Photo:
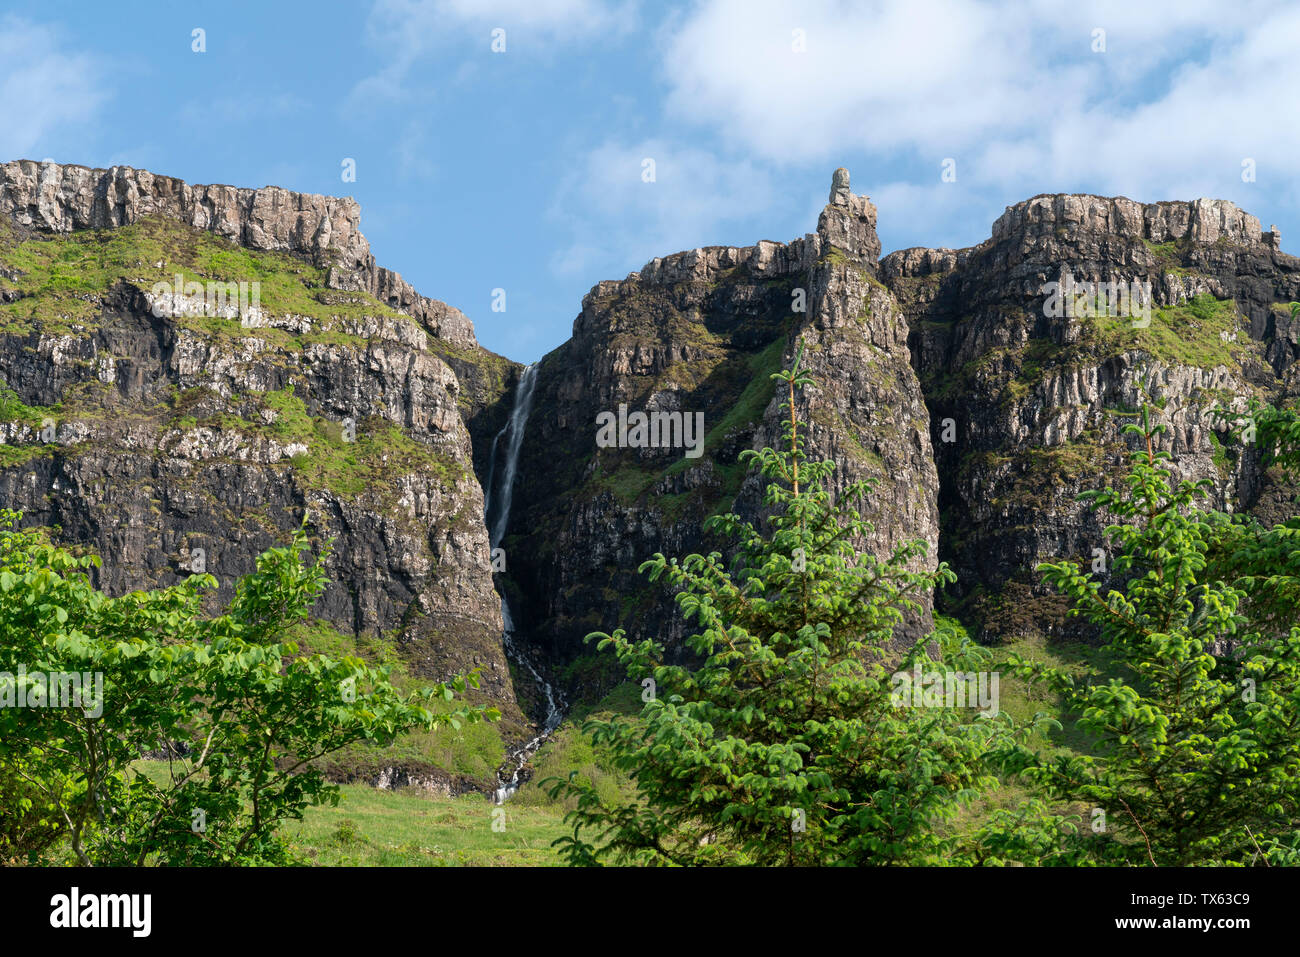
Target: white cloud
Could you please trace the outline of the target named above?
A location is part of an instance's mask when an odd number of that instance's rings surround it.
[[[0,102],[6,103],[4,122],[0,124],[0,160],[24,158],[43,160],[63,146],[84,148],[84,127],[95,118],[99,106],[106,98],[101,71],[96,60],[88,55],[67,49],[53,28],[10,16],[0,20]],[[77,157],[51,157],[75,163]],[[76,142],[66,138],[72,133]]]
[[[1048,157],[1066,178],[1089,178],[1119,191],[1140,193],[1142,198],[1170,198],[1206,195],[1236,197],[1250,194],[1254,188],[1241,183],[1241,160],[1252,157],[1258,165],[1259,183],[1269,185],[1295,184],[1300,172],[1300,128],[1288,114],[1300,91],[1300,59],[1295,54],[1294,39],[1300,35],[1300,10],[1290,8],[1260,19],[1235,43],[1218,46],[1204,63],[1188,64],[1175,72],[1165,93],[1125,110],[1097,108],[1077,114],[1055,132]]]
[[[583,36],[612,28],[621,12],[617,7],[602,0],[383,0],[379,6],[394,5],[411,9],[416,20],[429,15],[453,18],[466,24],[482,27],[504,27],[517,26],[557,37]]]
[[[1016,126],[1048,113],[1053,104],[1019,87],[1031,37],[1009,28],[993,9],[970,2],[943,3],[936,0],[868,4],[852,7],[824,2],[795,6],[770,0],[709,0],[683,21],[668,45],[663,72],[670,87],[669,111],[720,129],[738,142],[778,162],[821,159],[844,147],[884,151],[907,147],[948,150],[1013,117]],[[1068,84],[1075,69],[1066,68],[1056,83]]]
[[[377,0],[367,18],[365,30],[367,42],[384,56],[384,68],[356,83],[348,98],[348,105],[379,99],[399,100],[409,96],[408,75],[418,61],[446,47],[451,40],[461,41],[463,52],[476,49],[486,56],[491,54],[492,30],[505,29],[506,53],[555,49],[560,46],[601,35],[614,36],[627,32],[635,23],[635,6],[631,0]],[[465,46],[463,40],[476,37],[477,47]]]
[[[571,241],[552,255],[551,266],[558,274],[607,277],[617,270],[630,271],[659,255],[721,242],[720,229],[728,222],[745,220],[757,210],[771,207],[779,201],[770,176],[748,161],[728,162],[702,149],[680,146],[658,138],[631,144],[607,142],[588,153],[558,187],[550,215],[571,233]],[[647,159],[654,160],[654,182],[643,179]]]
[[[1042,0],[1032,4],[883,0],[862,4],[817,2],[795,5],[769,0],[705,0],[674,24],[665,41],[663,75],[668,88],[667,111],[698,129],[718,132],[729,150],[751,152],[774,165],[841,162],[847,155],[865,155],[897,170],[915,169],[912,183],[936,183],[942,157],[958,159],[959,187],[1010,190],[1027,196],[1042,189],[1127,192],[1139,198],[1223,194],[1238,185],[1241,158],[1256,157],[1261,173],[1295,181],[1300,130],[1285,114],[1300,92],[1299,12],[1248,1],[1230,6],[1199,0],[1162,3],[1083,2],[1064,7]],[[1106,52],[1093,53],[1093,29],[1105,30]],[[800,35],[807,51],[793,49]]]

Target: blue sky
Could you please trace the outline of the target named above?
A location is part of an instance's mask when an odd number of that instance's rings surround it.
[[[1300,223],[1300,9],[1248,2],[813,2],[714,0],[674,4],[615,0],[377,0],[371,3],[71,3],[8,1],[0,14],[0,159],[49,159],[92,166],[131,165],[188,180],[355,196],[363,206],[362,227],[380,264],[401,272],[419,291],[466,311],[485,347],[532,362],[567,338],[584,293],[598,280],[623,277],[653,257],[697,246],[789,240],[813,229],[835,166],[849,167],[854,191],[874,198],[884,251],[915,245],[964,246],[981,241],[1005,206],[1041,192],[1092,192],[1149,201],[1207,196],[1232,200],[1282,231],[1284,249],[1293,250]],[[356,160],[356,182],[341,180],[343,159]],[[506,311],[490,309],[495,288],[506,290]],[[205,31],[206,53],[192,51],[194,29]],[[955,181],[941,181],[944,160],[955,161]],[[491,50],[495,29],[504,30],[505,52]],[[653,183],[642,177],[646,158],[655,160]]]

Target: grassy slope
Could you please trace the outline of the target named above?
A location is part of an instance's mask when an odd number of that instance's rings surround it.
[[[563,821],[570,804],[552,800],[541,785],[549,777],[566,777],[571,770],[593,783],[607,799],[629,799],[633,793],[627,778],[609,768],[608,759],[579,728],[585,717],[635,714],[640,708],[639,688],[625,683],[595,706],[577,709],[534,759],[534,776],[503,809],[496,809],[485,796],[439,797],[409,788],[391,793],[360,784],[342,785],[340,805],[308,808],[302,821],[289,823],[283,831],[295,855],[305,864],[326,866],[556,866],[562,863],[551,842],[571,832]],[[1024,724],[1040,711],[1062,720],[1063,730],[1037,735],[1031,743],[1045,754],[1085,753],[1090,746],[1053,696],[1012,678],[1001,681],[1000,708]],[[1034,637],[995,648],[991,670],[1005,670],[1000,666],[1013,653],[1067,668],[1078,675],[1110,674],[1101,651],[1078,644],[1050,644]],[[965,808],[949,826],[961,833],[972,832],[993,809],[1014,808],[1032,795],[1027,787],[1009,778]],[[335,654],[347,649],[330,644],[338,637],[323,633],[302,636],[312,650]],[[449,731],[444,745],[460,754],[472,752],[474,744]],[[372,660],[386,659],[380,642],[357,650]],[[1079,815],[1086,824],[1087,807],[1058,805],[1055,811]],[[163,762],[140,762],[145,774],[163,774]],[[394,677],[399,684],[410,684],[399,668]]]
[[[413,772],[436,769],[476,786],[486,794],[496,786],[496,770],[505,760],[505,747],[497,724],[479,723],[456,730],[441,728],[433,732],[417,731],[405,734],[387,747],[356,745],[329,756],[321,762],[334,779],[343,780],[359,775],[370,775],[385,767],[401,767]],[[411,675],[392,640],[367,636],[357,640],[319,621],[295,629],[293,635],[303,654],[324,654],[333,657],[356,656],[374,665],[388,665],[392,670],[390,676],[394,686],[405,692],[413,692],[429,684]]]
[[[609,768],[608,759],[579,728],[588,715],[635,714],[639,709],[638,688],[624,684],[597,705],[576,711],[534,758],[534,776],[505,807],[505,831],[493,831],[493,806],[481,797],[431,798],[412,791],[390,793],[363,786],[345,786],[339,808],[311,808],[303,821],[286,831],[303,860],[322,865],[385,865],[408,866],[485,865],[541,866],[561,863],[549,842],[570,832],[562,820],[570,804],[551,800],[541,783],[575,770],[609,799],[630,798],[633,792],[627,778]],[[1051,694],[1016,679],[1001,680],[1000,707],[1023,725],[1041,711],[1061,721],[1062,730],[1036,733],[1030,743],[1046,756],[1090,751],[1090,743]],[[991,670],[1005,671],[1004,662],[1013,654],[1063,667],[1077,675],[1111,675],[1103,653],[1090,646],[1028,638],[994,648]],[[950,826],[963,833],[973,831],[994,809],[1013,809],[1033,795],[1019,780],[1007,779],[965,808]],[[1056,812],[1079,815],[1086,826],[1087,807],[1058,804]]]
[[[775,388],[769,376],[780,368],[780,359],[786,343],[783,334],[759,352],[734,360],[737,371],[736,399],[716,422],[707,423],[703,446],[703,458],[691,459],[683,457],[664,468],[648,468],[640,466],[628,455],[619,460],[615,471],[598,473],[594,481],[597,487],[612,490],[622,505],[630,505],[640,500],[656,483],[696,465],[705,459],[716,460],[717,449],[734,430],[747,424],[760,422]],[[718,497],[720,506],[730,507],[746,471],[735,463],[718,463],[725,478],[725,487]],[[658,495],[653,498],[655,506],[674,516],[679,515],[687,500],[695,496],[691,492],[678,495]]]
[[[999,708],[1011,716],[1018,726],[1031,724],[1036,715],[1041,713],[1060,722],[1061,730],[1035,731],[1027,743],[1045,759],[1061,755],[1095,753],[1090,738],[1078,729],[1075,716],[1063,709],[1058,696],[1044,688],[1007,675],[1006,663],[1013,655],[1063,669],[1080,678],[1091,675],[1107,678],[1117,676],[1101,649],[1077,642],[1050,642],[1041,635],[1013,640],[993,648],[988,670],[1000,673]],[[1000,809],[1013,810],[1036,794],[1015,777],[1007,777],[962,810],[951,826],[959,833],[972,833],[992,813]],[[1079,816],[1082,827],[1087,827],[1088,809],[1082,805],[1056,804],[1052,806],[1054,813]],[[964,628],[954,619],[936,616],[936,620],[964,632]]]
[[[553,866],[562,863],[550,843],[568,831],[563,822],[563,809],[554,806],[534,807],[509,803],[499,810],[483,797],[431,798],[411,791],[385,792],[363,785],[345,785],[339,807],[309,808],[302,821],[291,824],[284,831],[295,854],[308,863],[326,866]],[[503,812],[501,818],[493,818],[496,810]]]
[[[8,222],[0,223],[0,286],[21,295],[14,301],[0,304],[0,332],[25,332],[38,328],[47,333],[70,332],[94,323],[99,315],[99,297],[121,280],[147,291],[158,281],[174,284],[177,274],[186,282],[258,282],[261,309],[271,315],[295,315],[323,320],[341,316],[398,316],[394,310],[365,293],[332,291],[326,287],[326,270],[290,255],[245,249],[218,236],[165,217],[152,216],[118,229],[84,230],[65,235],[34,234],[22,241]],[[283,330],[249,329],[241,333],[282,343],[350,340],[354,337],[312,330],[297,337]],[[235,337],[241,335],[240,320],[200,316],[183,316],[176,319],[179,324]]]
[[[302,821],[289,823],[282,832],[301,862],[318,866],[556,866],[562,863],[551,842],[572,831],[563,821],[571,802],[552,801],[541,784],[549,777],[567,777],[571,770],[591,781],[606,798],[630,797],[627,779],[609,769],[603,756],[579,727],[585,717],[635,713],[640,708],[639,688],[626,684],[594,706],[577,709],[534,759],[534,777],[500,810],[482,795],[454,797],[432,796],[413,788],[387,792],[362,784],[342,785],[340,805],[307,808]],[[438,732],[436,746],[429,748],[427,735],[408,735],[380,753],[389,761],[409,752],[434,765],[451,769],[479,754],[487,725]],[[380,640],[355,649],[351,640],[319,625],[299,632],[304,650],[334,655],[355,653],[375,662],[393,662],[389,652]],[[140,771],[151,776],[164,776],[165,762],[140,762]],[[409,690],[414,683],[394,661],[394,683]],[[363,760],[368,754],[359,748],[344,760]]]
[[[345,785],[339,807],[310,808],[302,821],[285,829],[295,851],[305,862],[331,866],[371,865],[408,866],[485,865],[541,866],[562,864],[551,842],[570,832],[563,819],[573,802],[552,801],[542,784],[550,777],[567,777],[570,771],[593,783],[606,800],[631,797],[628,779],[608,767],[607,758],[581,730],[581,724],[589,715],[606,719],[616,714],[634,714],[640,710],[639,688],[624,684],[594,706],[577,708],[533,759],[534,775],[501,810],[505,816],[495,818],[493,804],[474,794],[457,798],[429,797],[415,791],[384,792],[362,785]]]

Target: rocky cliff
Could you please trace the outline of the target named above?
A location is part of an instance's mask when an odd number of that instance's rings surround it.
[[[505,550],[533,640],[564,661],[580,656],[585,633],[622,626],[631,633],[680,642],[683,627],[670,595],[646,585],[636,568],[657,550],[674,556],[716,545],[700,529],[707,515],[731,509],[758,518],[761,495],[738,455],[780,438],[779,412],[769,375],[789,362],[801,338],[816,387],[800,399],[799,415],[810,425],[808,453],[837,461],[836,488],[869,476],[878,483],[864,513],[876,528],[864,546],[881,553],[916,537],[926,542],[932,567],[938,539],[937,483],[926,406],[908,354],[906,317],[892,293],[877,277],[876,210],[868,199],[849,193],[847,172],[840,171],[816,232],[787,244],[765,241],[746,248],[706,247],[654,260],[622,281],[601,282],[586,296],[570,340],[541,361]],[[701,416],[703,438],[693,457],[686,444],[600,447],[598,417],[620,411]]]
[[[959,573],[959,582],[937,599],[987,641],[1067,630],[1060,599],[1041,586],[1036,564],[1069,556],[1096,561],[1103,523],[1076,500],[1079,493],[1123,472],[1129,452],[1119,433],[1147,392],[1165,405],[1171,432],[1164,441],[1184,476],[1211,479],[1216,504],[1274,519],[1294,512],[1295,491],[1264,471],[1213,408],[1296,395],[1300,333],[1286,305],[1300,296],[1300,261],[1280,251],[1280,236],[1228,202],[1205,200],[1144,205],[1125,199],[1067,195],[1039,196],[1010,208],[993,226],[991,239],[967,250],[908,249],[880,258],[873,205],[853,194],[841,169],[815,233],[786,244],[703,248],[657,259],[621,281],[598,283],[585,298],[571,340],[542,360],[510,533],[511,570],[536,641],[562,661],[581,656],[584,633],[621,626],[631,633],[680,640],[682,629],[669,596],[646,586],[634,570],[646,556],[717,547],[699,531],[703,517],[726,508],[756,515],[758,491],[737,465],[738,452],[773,442],[780,434],[767,374],[790,360],[795,340],[803,338],[816,385],[798,411],[811,425],[812,453],[836,459],[840,483],[871,475],[879,482],[868,513],[877,530],[864,545],[879,554],[908,538],[921,538]],[[597,447],[597,416],[619,409],[705,412],[704,454],[692,460],[681,449]]]
[[[612,677],[581,642],[588,631],[618,628],[679,644],[683,629],[671,598],[636,572],[646,557],[721,547],[700,529],[709,514],[733,509],[761,521],[760,488],[737,459],[742,451],[776,442],[781,430],[770,374],[788,363],[801,340],[816,386],[799,398],[812,455],[836,460],[838,486],[872,477],[867,547],[879,555],[915,538],[959,573],[958,585],[935,599],[988,639],[1064,630],[1061,605],[1032,571],[1041,559],[1095,558],[1102,528],[1075,497],[1124,468],[1127,448],[1119,432],[1146,390],[1166,404],[1169,448],[1182,475],[1209,478],[1218,504],[1275,518],[1293,511],[1294,495],[1210,410],[1300,393],[1300,332],[1286,305],[1300,297],[1300,265],[1254,217],[1221,200],[1150,204],[1088,196],[1039,196],[1008,209],[985,242],[968,249],[907,249],[880,258],[875,207],[838,170],[815,232],[789,242],[695,249],[655,259],[622,280],[600,282],[585,296],[570,339],[538,363],[497,585],[510,590],[521,645],[540,652],[571,686],[588,691]],[[353,200],[185,183],[148,173],[17,162],[0,170],[0,502],[104,555],[101,584],[111,592],[167,584],[201,566],[219,577],[223,598],[256,556],[309,514],[317,535],[336,539],[320,621],[342,637],[391,637],[416,673],[435,677],[481,665],[488,693],[506,710],[505,737],[517,741],[536,692],[504,658],[481,488],[505,466],[498,434],[512,411],[523,367],[479,347],[468,318],[374,264]],[[257,302],[231,301],[241,281],[258,285]],[[914,635],[928,627],[929,607],[906,627]],[[384,769],[389,778],[420,776],[419,768]]]
[[[251,189],[220,185],[189,185],[177,179],[127,167],[104,169],[16,160],[0,166],[0,215],[21,229],[63,234],[79,230],[120,228],[150,217],[166,218],[215,235],[249,250],[293,254],[326,270],[325,285],[330,289],[360,291],[409,316],[438,338],[462,347],[476,345],[472,324],[459,310],[419,295],[399,274],[377,266],[360,228],[360,206],[352,199],[295,193],[278,187]]]
[[[419,296],[396,274],[374,265],[354,201],[268,189],[197,186],[125,167],[108,170],[19,162],[0,166],[0,422],[0,505],[24,511],[24,523],[59,526],[66,541],[90,546],[104,557],[99,584],[110,593],[162,586],[201,569],[218,577],[222,602],[261,551],[284,540],[306,515],[319,541],[333,539],[329,587],[316,610],[323,627],[341,636],[391,638],[415,674],[436,678],[482,666],[485,693],[502,704],[508,736],[524,733],[502,644],[500,605],[492,583],[481,490],[475,476],[468,420],[494,402],[506,387],[500,359],[477,347],[469,319],[443,303]],[[443,354],[474,365],[479,372],[470,395]]]
[[[940,554],[960,576],[948,602],[989,639],[1063,627],[1060,600],[1043,590],[1033,569],[1039,561],[1092,557],[1102,544],[1100,522],[1074,498],[1125,468],[1127,452],[1119,430],[1139,404],[1142,385],[1166,405],[1171,432],[1160,440],[1184,477],[1210,478],[1218,505],[1276,516],[1293,508],[1291,492],[1260,471],[1254,452],[1233,439],[1227,424],[1209,414],[1216,405],[1244,407],[1248,398],[1295,394],[1300,341],[1286,304],[1300,297],[1300,260],[1281,252],[1278,233],[1262,231],[1258,220],[1228,202],[1205,200],[1153,204],[1083,195],[1050,195],[1016,204],[994,223],[990,239],[970,249],[910,249],[892,253],[881,261],[881,277],[902,304],[911,328],[910,348],[929,408],[940,482],[941,525]],[[1068,311],[1052,286],[1063,279],[1074,284]]]

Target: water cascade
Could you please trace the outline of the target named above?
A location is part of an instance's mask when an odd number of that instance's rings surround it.
[[[516,390],[514,406],[508,420],[493,440],[485,500],[485,512],[491,547],[495,550],[504,538],[508,525],[519,456],[536,383],[537,365],[530,365],[521,374]],[[540,733],[530,740],[510,750],[508,766],[499,771],[495,802],[501,804],[519,789],[522,769],[558,726],[563,718],[562,701],[558,693],[514,643],[515,623],[504,588],[502,590],[503,645],[507,655],[533,676],[546,697],[547,711]],[[496,463],[498,448],[504,438],[506,443],[504,469],[500,482],[496,480]]]

